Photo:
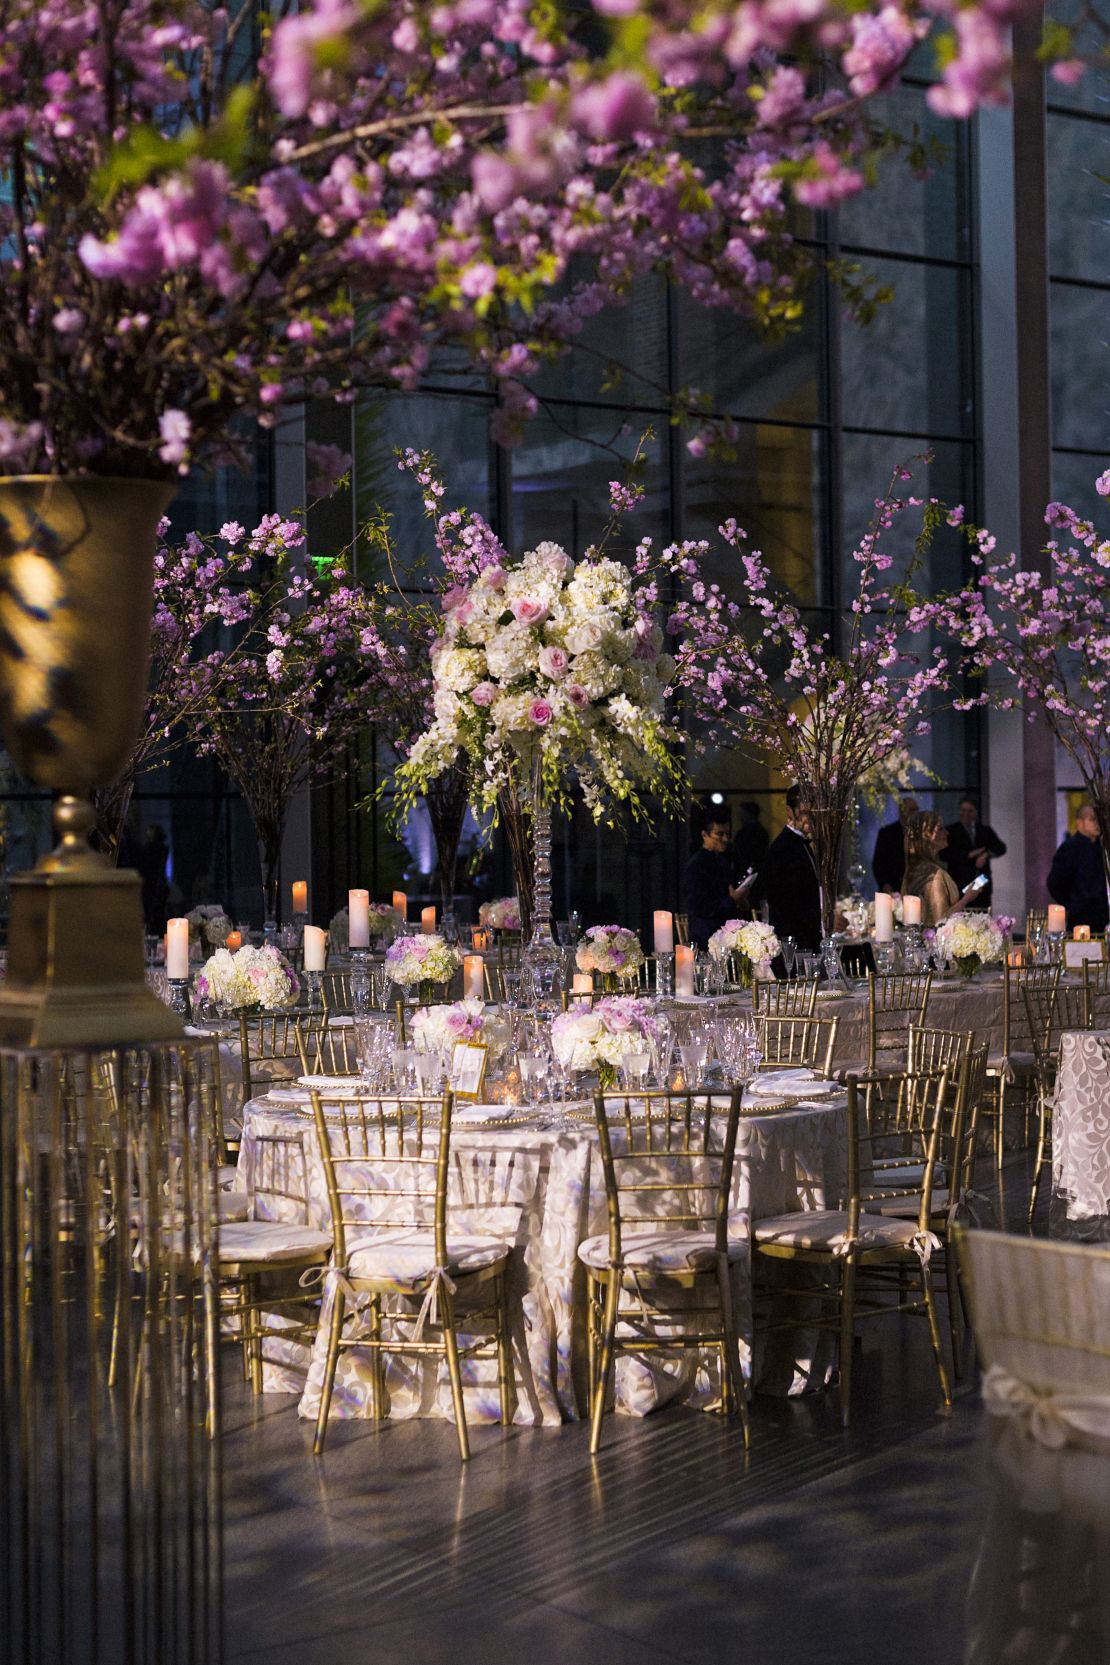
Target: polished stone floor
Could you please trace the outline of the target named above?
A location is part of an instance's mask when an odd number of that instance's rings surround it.
[[[755,1398],[751,1452],[745,1456],[734,1421],[676,1408],[644,1420],[609,1418],[601,1458],[591,1463],[583,1424],[552,1430],[472,1429],[473,1459],[463,1471],[449,1423],[337,1423],[323,1460],[312,1459],[310,1430],[284,1395],[251,1402],[230,1368],[225,1437],[227,1658],[249,1665],[361,1665],[362,1660],[479,1665],[627,1665],[676,1660],[695,1665],[938,1665],[996,1656],[968,1651],[967,1593],[987,1514],[983,1419],[973,1378],[965,1372],[951,1414],[942,1416],[925,1326],[895,1318],[868,1326],[857,1359],[853,1426],[841,1431],[835,1392],[789,1401]],[[1028,1194],[1025,1160],[1007,1162],[1002,1217],[1017,1226]]]

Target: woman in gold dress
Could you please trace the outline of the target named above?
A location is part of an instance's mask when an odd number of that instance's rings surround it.
[[[919,896],[922,902],[922,927],[929,928],[937,926],[952,913],[962,910],[970,899],[970,895],[962,895],[948,872],[939,864],[937,857],[948,841],[947,827],[937,811],[924,811],[912,816],[906,827],[906,867],[902,888],[903,894]]]

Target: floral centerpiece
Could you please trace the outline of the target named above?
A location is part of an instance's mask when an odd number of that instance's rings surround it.
[[[634,932],[618,925],[604,925],[588,928],[577,947],[575,960],[580,971],[600,974],[604,988],[615,992],[620,982],[635,976],[645,959],[639,939]]]
[[[386,950],[386,968],[393,982],[406,989],[418,985],[418,1001],[421,1006],[433,1005],[437,987],[449,982],[461,963],[460,955],[441,935],[430,934],[404,935],[395,939]]]
[[[201,905],[188,912],[189,935],[190,945],[199,944],[209,947],[223,947],[235,926],[220,905]]]
[[[760,976],[770,976],[770,962],[780,951],[780,942],[772,927],[760,921],[729,920],[708,938],[708,951],[713,959],[722,959],[730,955],[735,958],[738,969],[738,979],[743,986],[749,987],[757,970]]]
[[[372,943],[376,940],[391,939],[403,925],[404,921],[399,911],[388,904],[371,903],[369,907],[369,935]],[[329,923],[328,934],[332,947],[339,952],[346,953],[349,948],[349,910],[345,907],[335,913]]]
[[[292,968],[274,945],[267,945],[260,948],[245,946],[233,952],[223,947],[208,959],[196,978],[196,993],[199,1000],[241,1011],[281,1009],[294,1003],[300,991],[300,983]]]
[[[590,1011],[569,1011],[556,1017],[552,1025],[552,1046],[556,1059],[564,1069],[596,1071],[603,1088],[613,1083],[617,1066],[627,1052],[646,1049],[657,1057],[660,1038],[660,1024],[649,1003],[636,997],[617,996],[601,999]]]
[[[425,1006],[418,1009],[412,1020],[413,1043],[417,1051],[438,1053],[447,1061],[458,1041],[478,1041],[490,1048],[491,1063],[498,1061],[510,1037],[510,1029],[504,1018],[494,1011],[488,1010],[482,1000],[471,997],[454,1003]]]
[[[521,911],[518,898],[514,896],[497,899],[482,904],[479,909],[479,923],[483,926],[493,929],[509,931],[520,931],[522,927]]]
[[[982,965],[1002,961],[1005,949],[1005,938],[1000,922],[983,913],[970,913],[960,912],[949,917],[937,927],[934,940],[937,951],[954,961],[961,975],[968,978],[973,977]]]

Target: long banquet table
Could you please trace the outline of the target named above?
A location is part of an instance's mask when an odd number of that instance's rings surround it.
[[[467,1205],[467,1229],[505,1236],[515,1244],[509,1267],[518,1424],[553,1425],[580,1415],[584,1396],[584,1280],[576,1254],[581,1241],[606,1229],[604,1188],[595,1129],[586,1118],[551,1127],[549,1110],[522,1113],[507,1126],[504,1107],[458,1107],[453,1128],[449,1201]],[[730,1236],[747,1242],[751,1220],[785,1212],[836,1206],[846,1181],[846,1120],[842,1095],[824,1101],[746,1114],[741,1119],[734,1173]],[[246,1106],[239,1181],[253,1196],[271,1138],[299,1140],[304,1153],[309,1218],[314,1223],[330,1226],[324,1171],[309,1110],[263,1097]],[[639,1415],[679,1395],[701,1404],[715,1403],[718,1387],[716,1360],[709,1355],[656,1354],[622,1359],[617,1377],[617,1408]],[[754,1379],[765,1392],[794,1393],[825,1384],[832,1365],[826,1332],[793,1329],[776,1332],[776,1345],[754,1361]],[[386,1356],[386,1382],[392,1416],[451,1416],[449,1387],[443,1362]],[[300,1393],[300,1415],[316,1418],[330,1296],[326,1293],[320,1331],[310,1359],[304,1349],[271,1337],[266,1344],[266,1388]],[[369,1374],[365,1358],[355,1348],[342,1354],[331,1414],[346,1417],[369,1416]],[[494,1362],[470,1361],[465,1371],[467,1414],[477,1422],[498,1420],[498,1397]],[[734,1304],[745,1372],[752,1377],[753,1314],[750,1263],[745,1256],[734,1269]],[[259,1196],[257,1217],[295,1218],[295,1205]]]

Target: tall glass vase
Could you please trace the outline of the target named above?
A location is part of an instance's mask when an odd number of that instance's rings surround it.
[[[530,976],[533,994],[537,1000],[548,1000],[558,989],[563,973],[563,955],[554,938],[551,927],[551,812],[543,788],[540,758],[537,754],[532,765],[529,789],[533,851],[533,902],[531,930],[522,958],[522,969],[526,977]]]
[[[263,883],[263,942],[276,944],[278,939],[278,918],[280,855],[280,835],[276,841],[264,836],[259,838],[259,853]]]

